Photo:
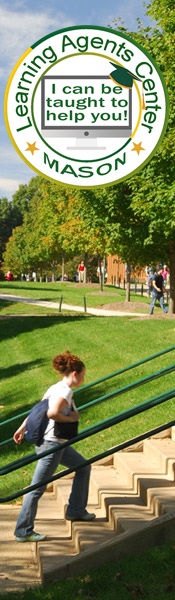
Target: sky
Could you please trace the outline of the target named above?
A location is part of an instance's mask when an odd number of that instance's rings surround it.
[[[113,19],[119,17],[123,20],[126,27],[130,30],[137,30],[137,17],[140,18],[145,26],[150,24],[150,19],[144,15],[146,11],[143,0],[111,0],[108,2],[105,0],[88,0],[88,2],[81,0],[46,0],[0,0],[0,21],[1,25],[0,38],[0,150],[1,154],[0,165],[0,198],[7,197],[10,201],[13,194],[17,191],[20,184],[28,184],[30,179],[37,174],[25,164],[14,148],[6,130],[4,118],[4,96],[6,85],[12,70],[16,63],[27,49],[42,37],[62,28],[79,25],[95,25],[106,27],[113,25]]]

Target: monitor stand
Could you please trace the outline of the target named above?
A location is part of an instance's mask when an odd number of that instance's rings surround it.
[[[90,150],[106,150],[106,146],[98,146],[96,137],[89,139],[87,137],[85,138],[76,138],[76,144],[73,146],[67,146],[67,150]]]

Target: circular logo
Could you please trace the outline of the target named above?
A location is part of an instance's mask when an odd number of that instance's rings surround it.
[[[135,173],[147,163],[155,152],[165,132],[168,116],[168,95],[162,74],[152,58],[142,47],[127,36],[111,29],[89,26],[79,26],[57,31],[40,40],[31,46],[19,60],[12,72],[5,92],[5,119],[8,132],[13,144],[23,160],[35,171],[53,181],[62,184],[84,188],[105,186],[116,183]]]

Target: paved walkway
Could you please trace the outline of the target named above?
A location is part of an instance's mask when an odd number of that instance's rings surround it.
[[[47,308],[53,308],[59,310],[60,302],[45,301],[37,300],[20,296],[13,295],[7,294],[0,294],[0,299],[2,299],[13,302],[17,302],[36,305]],[[129,311],[106,310],[104,309],[87,307],[86,313],[90,315],[99,316],[108,316],[112,317],[113,316],[117,317],[128,316],[142,317],[147,316],[148,313],[128,312]],[[84,307],[75,305],[70,305],[62,302],[61,308],[64,310],[78,312],[85,313]]]

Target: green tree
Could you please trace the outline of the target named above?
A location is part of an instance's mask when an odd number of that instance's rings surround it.
[[[86,191],[82,192],[82,208],[81,208],[83,220],[89,228],[89,232],[96,231],[97,237],[99,231],[99,239],[96,248],[99,248],[102,257],[108,254],[119,254],[123,262],[133,266],[142,266],[146,264],[148,251],[142,241],[146,236],[148,229],[148,223],[140,216],[135,215],[131,204],[132,198],[132,192],[130,191],[127,183],[122,183],[117,186],[113,186],[109,188],[100,189],[96,191]],[[126,300],[130,301],[130,269],[127,270]]]
[[[23,226],[19,226],[14,229],[12,235],[9,239],[6,245],[6,249],[3,255],[3,268],[4,274],[10,269],[16,277],[19,277],[22,272],[25,272],[25,265],[26,267],[25,258],[25,239],[23,233]]]
[[[64,235],[63,247],[66,251],[71,250],[73,255],[77,254],[81,254],[85,262],[86,274],[88,274],[89,269],[90,257],[96,257],[96,261],[100,262],[106,254],[107,236],[105,229],[102,225],[102,223],[97,216],[95,210],[93,210],[93,202],[95,202],[95,196],[93,192],[84,193],[77,190],[68,190],[68,197],[67,209],[64,221],[61,227],[61,230]],[[102,278],[101,280],[101,290],[102,288]],[[89,201],[85,202],[87,198]]]
[[[20,221],[19,225],[20,224],[22,224],[25,213],[28,211],[32,198],[34,197],[36,193],[39,194],[40,192],[40,187],[43,181],[43,178],[39,176],[35,177],[32,177],[28,184],[21,184],[16,192],[13,194],[12,199],[12,205],[16,210],[17,215],[18,213],[18,218]]]
[[[41,187],[38,194],[38,190],[31,200],[28,210],[25,214],[22,228],[25,239],[25,247],[24,251],[25,257],[25,270],[34,271],[38,272],[41,279],[44,271],[46,273],[51,269],[54,271],[58,262],[60,250],[59,237],[59,227],[58,210],[57,213],[57,221],[55,217],[55,212],[54,199],[49,197],[45,192],[45,187],[47,182],[40,185]]]
[[[30,203],[36,192],[39,194],[40,186],[43,178],[39,177],[33,177],[30,181],[28,185],[21,184],[17,191],[12,197],[12,201],[8,201],[7,198],[1,198],[0,201],[0,262],[1,264],[3,254],[7,243],[12,234],[13,229],[23,224],[24,216],[29,209]]]
[[[23,266],[22,271],[28,272],[33,271],[37,271],[41,279],[44,271],[46,273],[52,269],[53,275],[65,252],[63,247],[64,235],[61,227],[66,217],[67,211],[68,195],[65,190],[55,185],[44,179],[40,180],[40,187],[33,185],[33,195],[27,209],[24,213],[23,223],[19,230],[21,234],[22,244],[14,228],[13,234],[7,245],[4,255],[4,265],[6,266],[11,256],[11,248],[15,245],[21,272],[21,266]],[[19,275],[19,267],[13,259],[13,266],[14,274]]]
[[[5,197],[0,199],[0,264],[2,260],[2,255],[5,249],[6,244],[8,240],[12,233],[12,229],[18,225],[19,223],[18,214],[15,208],[16,207],[13,207],[12,203],[8,201],[9,200]]]

